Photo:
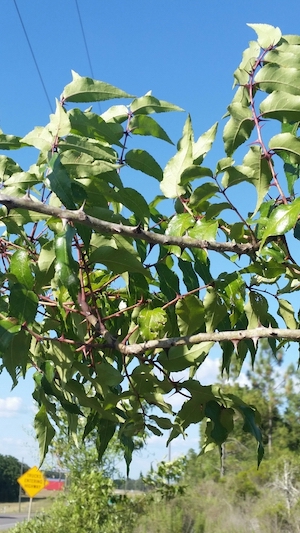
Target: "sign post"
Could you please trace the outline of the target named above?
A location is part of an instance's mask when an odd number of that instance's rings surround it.
[[[42,472],[35,466],[34,466],[17,479],[19,484],[27,494],[30,499],[28,513],[28,521],[30,517],[32,505],[32,500],[35,495],[39,492],[46,486],[48,482],[44,477]]]

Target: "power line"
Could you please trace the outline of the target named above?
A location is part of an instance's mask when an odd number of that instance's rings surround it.
[[[24,24],[19,10],[17,5],[16,0],[13,0],[18,16],[24,32],[30,51],[37,70],[43,89],[51,110],[52,113],[54,111],[53,110],[49,96],[40,70],[33,50]]]
[[[79,1],[75,0],[75,3],[78,15],[80,25],[83,39],[87,56],[91,74],[93,79],[95,79],[90,56],[86,38],[83,24],[81,14],[79,8],[78,2]],[[98,102],[99,113],[100,112],[101,114],[101,109],[100,102]]]
[[[94,75],[92,65],[88,47],[86,38],[83,25],[81,16],[77,0],[75,0],[78,16],[80,24],[82,35],[85,47],[88,60],[91,73],[93,79],[94,79]]]

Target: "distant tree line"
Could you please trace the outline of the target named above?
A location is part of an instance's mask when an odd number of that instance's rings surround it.
[[[25,473],[30,467],[26,464],[22,464],[19,460],[12,456],[8,455],[0,455],[0,502],[6,502],[17,501],[19,493],[19,485],[17,481],[21,474]]]

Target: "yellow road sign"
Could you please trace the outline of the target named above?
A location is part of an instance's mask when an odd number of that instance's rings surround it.
[[[35,466],[34,466],[21,476],[17,480],[20,485],[24,490],[30,498],[32,498],[45,487],[48,483],[44,477],[42,472]]]

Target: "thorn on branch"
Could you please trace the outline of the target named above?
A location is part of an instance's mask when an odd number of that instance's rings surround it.
[[[232,345],[233,343],[235,353],[238,353],[238,345],[240,341],[237,339],[233,339],[232,341]]]
[[[30,193],[30,189],[27,189],[27,190],[24,196],[22,197],[26,200],[28,200],[32,201],[32,199]]]
[[[252,339],[255,349],[257,349],[258,341],[259,341],[259,337],[253,337]]]
[[[133,228],[133,233],[138,234],[142,233],[143,229],[142,223],[140,221],[139,224]]]

